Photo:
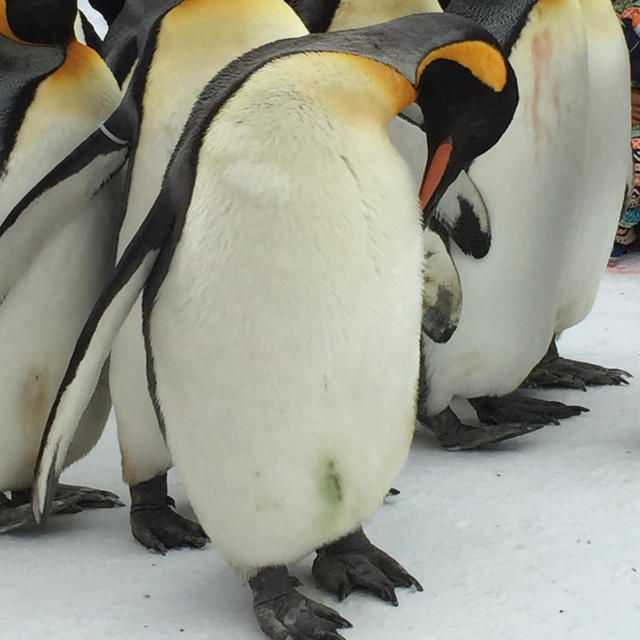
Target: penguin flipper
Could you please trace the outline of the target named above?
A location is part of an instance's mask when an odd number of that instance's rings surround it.
[[[36,465],[32,499],[32,508],[36,522],[43,523],[50,513],[59,475],[62,471],[66,457],[82,416],[97,384],[104,363],[108,356],[112,342],[146,283],[158,255],[171,227],[172,220],[169,216],[155,215],[158,208],[154,206],[128,246],[115,269],[111,280],[100,296],[82,330],[48,418],[41,443]]]
[[[458,177],[449,187],[441,199],[434,215],[426,221],[427,226],[444,236],[454,241],[463,252],[476,258],[481,258],[486,256],[490,248],[491,236],[489,215],[483,198],[478,189],[471,179],[466,171],[461,171]]]
[[[439,343],[447,342],[455,331],[459,322],[462,308],[462,288],[458,272],[441,237],[427,227],[423,232],[424,253],[423,274],[423,312],[422,327],[425,334],[433,341]]]
[[[13,207],[0,226],[0,301],[4,298],[31,264],[33,257],[54,233],[76,215],[81,215],[94,196],[122,170],[126,163],[128,155],[128,147],[116,143],[105,136],[101,131],[97,131],[82,143],[43,178]],[[119,202],[114,202],[114,216],[122,215],[124,206]]]

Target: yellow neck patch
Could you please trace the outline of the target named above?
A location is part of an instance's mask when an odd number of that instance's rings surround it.
[[[417,78],[418,83],[425,69],[433,62],[437,60],[449,60],[457,63],[466,68],[478,79],[496,92],[500,92],[505,88],[507,81],[507,67],[500,51],[493,46],[481,41],[466,41],[445,46],[435,50],[425,57],[418,69]]]

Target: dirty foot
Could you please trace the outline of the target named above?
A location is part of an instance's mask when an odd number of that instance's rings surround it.
[[[289,574],[285,566],[263,568],[249,582],[254,601],[254,610],[259,626],[265,634],[274,640],[345,640],[336,630],[342,628],[351,628],[351,624],[332,609],[305,597],[294,588],[300,583]]]
[[[132,502],[130,514],[130,522],[132,533],[135,539],[148,549],[164,554],[170,549],[189,547],[194,548],[202,548],[210,540],[200,525],[185,518],[174,511],[175,501],[167,494],[167,478],[165,473],[151,480],[131,486],[130,490]]]
[[[396,561],[369,541],[362,529],[358,530],[335,543],[325,546],[318,550],[312,569],[313,576],[323,588],[337,595],[340,600],[344,600],[355,589],[365,589],[385,601],[397,607],[398,603],[394,587],[413,587],[422,592],[421,584],[413,577]]]

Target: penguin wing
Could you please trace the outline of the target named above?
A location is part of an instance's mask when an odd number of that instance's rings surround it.
[[[116,268],[111,280],[100,296],[81,332],[47,421],[38,456],[32,493],[33,497],[32,506],[36,522],[44,521],[49,513],[58,479],[81,418],[96,387],[103,365],[107,358],[114,338],[146,283],[172,225],[172,219],[164,214],[168,209],[154,206],[125,251]]]
[[[478,258],[486,256],[490,248],[491,239],[489,214],[483,198],[478,189],[471,179],[466,171],[461,171],[457,178],[449,187],[441,199],[435,212],[425,223],[429,227],[440,234],[445,238],[453,240],[465,254]]]
[[[75,216],[80,214],[102,188],[122,171],[128,156],[128,146],[117,143],[99,130],[84,141],[24,196],[9,213],[0,226],[0,301],[4,298],[27,269],[33,258],[51,235]],[[123,203],[117,200],[113,205],[112,215],[121,216],[123,212]]]
[[[458,325],[462,308],[462,288],[458,272],[441,237],[427,227],[423,233],[424,253],[423,276],[423,310],[422,329],[429,338],[438,343],[448,342]]]

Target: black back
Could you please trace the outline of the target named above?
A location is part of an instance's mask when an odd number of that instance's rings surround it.
[[[124,6],[113,22],[102,44],[102,55],[120,86],[122,84],[145,47],[146,42],[151,33],[158,28],[158,21],[171,9],[180,4],[183,0],[126,0]]]
[[[327,31],[330,26],[336,11],[340,4],[340,0],[285,0],[295,11],[311,33],[319,33]]]
[[[66,52],[64,48],[57,46],[34,46],[22,44],[0,35],[0,68],[2,68],[2,80],[0,84],[0,139],[0,176],[5,172],[7,161],[13,148],[26,112],[32,102],[38,86],[42,80],[59,68],[65,62]]]
[[[507,57],[510,55],[512,48],[519,38],[521,32],[528,20],[530,12],[540,0],[450,0],[446,5],[446,11],[473,20],[488,30],[498,41]]]

